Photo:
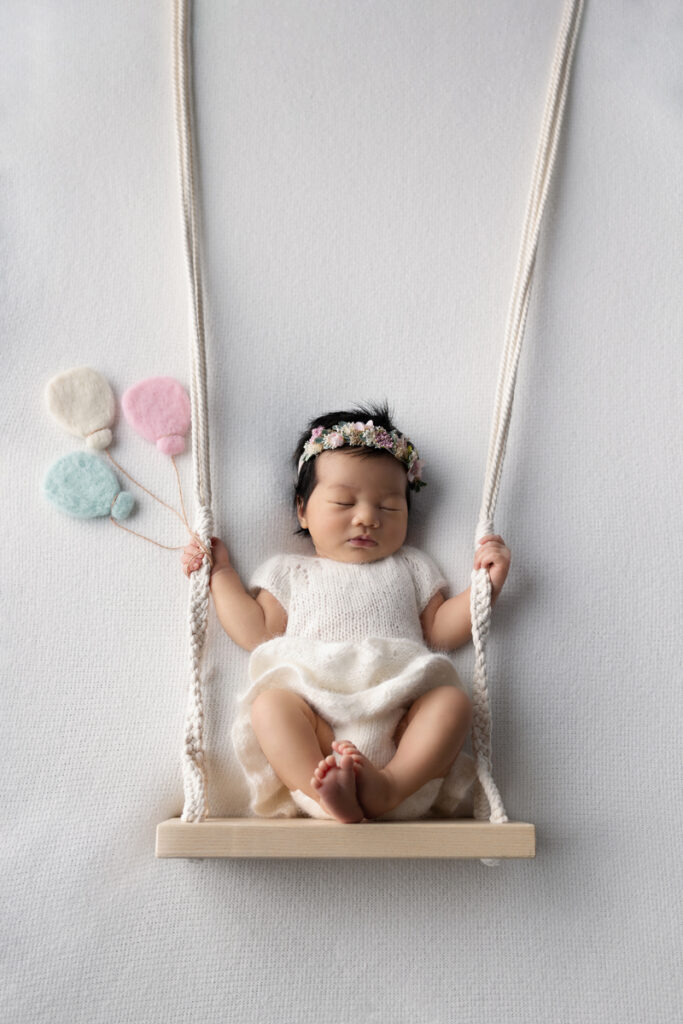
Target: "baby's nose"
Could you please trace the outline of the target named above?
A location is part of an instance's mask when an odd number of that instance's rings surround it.
[[[358,525],[371,526],[377,526],[379,519],[377,510],[371,505],[358,506],[360,507],[356,511],[354,518],[354,522]]]

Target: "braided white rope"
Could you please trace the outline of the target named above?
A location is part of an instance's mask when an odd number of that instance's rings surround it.
[[[551,179],[561,127],[576,40],[583,7],[583,0],[567,0],[555,53],[510,306],[506,324],[505,345],[499,373],[483,495],[475,541],[494,531],[493,520],[505,453],[520,352],[525,327],[541,219]],[[192,345],[192,387],[193,455],[195,494],[198,509],[196,531],[202,543],[209,545],[212,529],[207,387],[199,236],[194,179],[190,61],[188,18],[189,0],[174,0],[173,55],[176,125],[186,258],[193,320]],[[491,586],[487,570],[472,572],[471,613],[475,660],[473,687],[473,741],[478,781],[474,811],[476,819],[488,816],[493,823],[508,820],[491,772],[491,719],[486,667],[486,645],[491,614]],[[201,821],[208,813],[203,742],[203,709],[200,666],[205,640],[208,608],[210,568],[206,562],[192,576],[189,611],[192,676],[188,700],[183,768],[185,795],[183,820]]]
[[[526,321],[541,220],[550,184],[560,134],[576,41],[583,8],[583,0],[567,0],[557,42],[535,162],[516,272],[506,324],[504,349],[499,372],[488,454],[483,496],[475,538],[475,546],[483,536],[494,533],[494,516],[506,447],[519,360]],[[471,593],[472,632],[475,651],[475,665],[472,691],[473,707],[472,739],[477,771],[474,810],[475,818],[499,823],[508,821],[500,795],[493,779],[491,760],[491,715],[487,681],[486,646],[491,614],[491,585],[487,570],[479,569],[472,572]],[[496,864],[495,860],[484,860],[488,864]]]
[[[213,529],[211,502],[210,458],[203,299],[199,242],[200,236],[194,180],[194,166],[192,133],[191,61],[190,57],[188,0],[174,0],[173,59],[176,132],[186,260],[190,302],[192,355],[191,369],[192,442],[195,498],[197,509],[195,530],[202,544],[209,548]],[[201,664],[205,644],[209,599],[210,565],[204,559],[201,569],[191,574],[190,595],[188,612],[190,647],[191,675],[186,716],[184,748],[182,762],[185,800],[182,821],[202,821],[208,814],[207,787],[203,735],[204,723]]]

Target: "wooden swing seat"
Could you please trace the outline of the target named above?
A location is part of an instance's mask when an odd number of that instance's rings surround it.
[[[177,817],[158,824],[156,834],[156,858],[163,858],[423,858],[475,859],[486,858],[533,858],[535,854],[535,826],[524,822],[492,823],[469,818],[347,824],[310,818],[209,818],[202,822],[186,822]]]

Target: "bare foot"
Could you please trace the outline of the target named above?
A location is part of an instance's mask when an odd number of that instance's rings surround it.
[[[343,757],[348,755],[351,759],[356,777],[356,787],[357,799],[365,815],[369,819],[375,818],[397,806],[400,800],[397,796],[390,776],[383,770],[377,769],[349,740],[341,740],[332,742],[333,749]]]
[[[311,785],[317,790],[321,804],[325,810],[342,823],[354,823],[361,822],[365,816],[362,808],[357,799],[353,763],[349,756],[342,756],[338,766],[334,755],[330,755],[320,761],[311,780]]]

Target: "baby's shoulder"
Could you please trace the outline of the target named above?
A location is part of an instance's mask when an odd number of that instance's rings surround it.
[[[272,555],[257,568],[256,573],[260,575],[266,575],[275,574],[283,576],[295,576],[315,572],[317,564],[321,560],[314,557],[291,552],[281,552]]]
[[[254,596],[262,589],[272,593],[284,608],[288,608],[290,600],[296,591],[310,580],[310,571],[306,567],[306,563],[313,560],[294,553],[282,552],[270,556],[266,561],[260,564],[252,574],[249,580],[249,592]]]
[[[416,586],[420,592],[428,590],[433,593],[436,589],[446,588],[448,584],[439,567],[431,557],[424,552],[412,546],[405,545],[399,550],[403,563],[410,573]]]

